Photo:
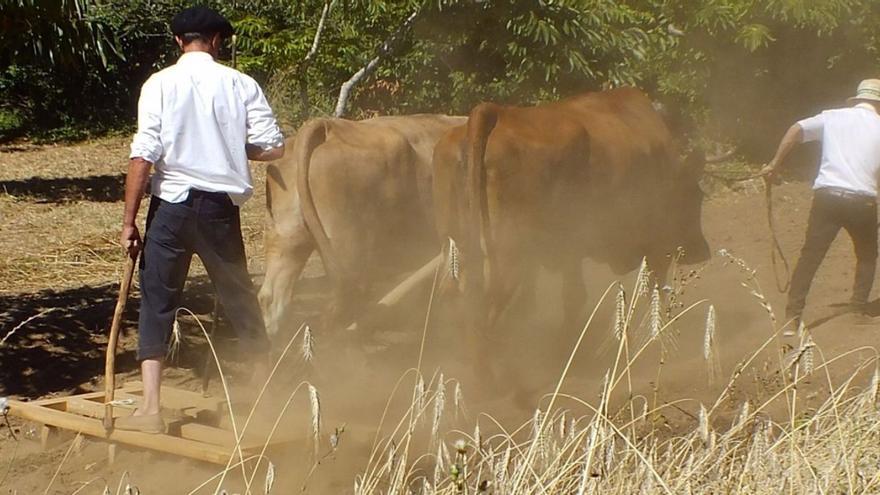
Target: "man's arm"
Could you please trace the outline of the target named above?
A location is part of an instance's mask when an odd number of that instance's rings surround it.
[[[800,124],[796,123],[790,127],[783,137],[772,160],[762,169],[761,174],[767,176],[771,176],[777,173],[787,157],[795,146],[804,141],[804,132]]]
[[[131,257],[136,257],[142,247],[142,240],[136,225],[137,215],[140,207],[140,203],[145,191],[147,181],[152,164],[143,158],[135,157],[130,160],[125,182],[125,200],[123,228],[120,240],[121,244]]]
[[[284,138],[273,113],[259,85],[252,79],[246,76],[242,76],[240,88],[243,92],[242,97],[244,101],[247,114],[246,119],[247,123],[246,152],[248,159],[256,161],[270,161],[280,159],[284,154]]]
[[[280,146],[271,148],[265,150],[255,145],[250,144],[246,144],[246,152],[249,160],[258,161],[270,161],[277,160],[283,157],[285,152],[285,146],[283,141]]]
[[[161,139],[162,114],[162,102],[161,81],[153,76],[143,84],[138,104],[138,128],[131,145],[130,161],[125,183],[125,201],[123,225],[120,241],[130,256],[135,257],[142,247],[141,237],[136,225],[138,211],[152,164],[161,158],[164,150]]]

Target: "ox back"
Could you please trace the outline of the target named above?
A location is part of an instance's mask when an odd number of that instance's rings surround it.
[[[267,172],[267,207],[269,214],[266,231],[266,277],[259,295],[268,332],[274,338],[281,328],[294,327],[297,323],[290,322],[296,283],[313,251],[317,250],[332,284],[334,293],[333,311],[327,311],[338,324],[355,314],[357,305],[369,298],[375,281],[396,276],[436,252],[436,233],[434,228],[431,195],[431,154],[436,141],[448,129],[466,122],[466,118],[437,115],[413,115],[396,117],[379,117],[361,121],[338,119],[314,119],[305,123],[288,143],[289,153],[281,160],[270,165]]]

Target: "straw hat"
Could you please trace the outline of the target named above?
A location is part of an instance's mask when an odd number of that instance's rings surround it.
[[[869,101],[880,102],[880,79],[865,79],[858,86],[856,96],[849,98],[847,101],[851,103],[862,101]]]

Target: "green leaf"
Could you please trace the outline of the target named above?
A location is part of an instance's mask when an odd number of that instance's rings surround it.
[[[736,41],[752,53],[761,48],[768,46],[771,42],[775,41],[768,27],[762,24],[750,24],[742,27],[736,37]]]

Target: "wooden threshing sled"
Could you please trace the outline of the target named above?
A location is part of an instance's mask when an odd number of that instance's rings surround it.
[[[174,411],[174,417],[165,417],[167,431],[163,435],[113,429],[113,419],[130,414],[142,398],[143,386],[141,382],[129,382],[117,390],[115,382],[115,352],[121,320],[131,282],[135,260],[127,255],[119,296],[112,321],[106,356],[105,391],[31,401],[7,400],[8,414],[39,424],[41,443],[45,449],[62,439],[77,433],[107,442],[111,463],[115,456],[116,446],[120,444],[147,449],[208,462],[225,465],[234,454],[238,458],[237,446],[245,458],[261,452],[265,442],[264,436],[252,431],[238,443],[230,425],[225,397],[206,397],[200,393],[165,386],[161,388],[163,410]],[[270,447],[292,440],[274,436]]]

